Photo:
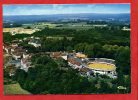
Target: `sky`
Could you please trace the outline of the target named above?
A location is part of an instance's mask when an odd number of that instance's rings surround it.
[[[42,15],[59,14],[66,14],[83,13],[102,13],[109,14],[126,13],[130,13],[130,4],[40,4],[42,5],[38,4],[26,5],[27,4],[21,5],[18,4],[14,5],[3,5],[3,13],[4,17],[6,15],[10,16],[11,15]]]

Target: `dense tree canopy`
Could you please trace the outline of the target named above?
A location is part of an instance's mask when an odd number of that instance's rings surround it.
[[[15,79],[20,83],[21,87],[25,89],[34,94],[68,94],[91,93],[117,93],[117,89],[116,85],[112,86],[111,86],[106,82],[102,80],[96,83],[97,79],[95,80],[91,80],[91,81],[86,77],[84,77],[80,76],[78,71],[68,66],[67,62],[62,59],[63,60],[59,60],[55,61],[47,56],[37,54],[32,57],[32,61],[34,65],[34,67],[29,68],[28,72],[22,71],[24,70],[18,69],[16,72]],[[98,84],[101,86],[99,88],[95,85]],[[60,69],[63,68],[67,68],[67,70]],[[127,83],[126,85],[128,86]],[[100,84],[98,83],[100,82]]]

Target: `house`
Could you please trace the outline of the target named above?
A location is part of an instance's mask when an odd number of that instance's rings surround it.
[[[23,53],[21,52],[14,52],[13,51],[12,56],[15,60],[21,59]]]
[[[75,56],[79,58],[83,59],[87,58],[87,55],[84,54],[79,52],[78,54],[77,52]]]
[[[28,53],[24,52],[23,54],[23,58],[26,58],[30,56]]]
[[[13,52],[16,47],[17,49],[18,45],[19,44],[13,43],[11,45],[3,44],[3,49],[7,52],[5,53],[11,54],[11,52]]]
[[[56,59],[61,57],[62,56],[62,52],[52,52],[50,55],[50,57],[55,58],[56,58]]]
[[[127,27],[124,26],[122,29],[124,31],[131,31],[131,29]]]
[[[13,58],[16,60],[21,59],[23,55],[23,53],[26,53],[26,50],[21,47],[15,47],[12,51],[11,53]]]
[[[11,52],[14,52],[17,48],[18,50],[18,44],[16,43],[12,43],[11,46]]]
[[[62,55],[64,56],[60,56],[65,60],[67,60],[67,55]]]
[[[11,47],[18,47],[18,44],[17,43],[13,43],[12,42]]]
[[[4,44],[3,48],[7,54],[11,54],[11,46],[5,45]]]
[[[41,38],[32,36],[29,38],[34,39],[41,40],[39,39]]]
[[[68,58],[68,64],[74,68],[75,69],[79,69],[83,67],[80,60],[76,58]]]
[[[25,70],[27,72],[29,67],[31,67],[31,56],[30,56],[26,58],[22,58],[21,61],[21,69]]]
[[[67,59],[69,66],[71,66],[75,69],[79,69],[83,67],[82,59],[81,58],[77,58],[74,53],[71,53],[67,55]]]

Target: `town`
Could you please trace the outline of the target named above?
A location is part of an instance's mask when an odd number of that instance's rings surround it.
[[[130,35],[131,31],[130,18],[130,5],[128,4],[84,4],[77,4],[63,5],[65,4],[55,5],[50,4],[48,5],[39,5],[15,5],[3,6],[3,65],[4,93],[5,95],[12,94],[40,94],[44,95],[51,94],[115,94],[113,93],[120,94],[131,93],[131,65],[130,56],[131,52],[130,45]],[[11,8],[15,8],[14,10]]]
[[[81,75],[83,76],[84,75],[90,76],[97,73],[99,74],[106,75],[112,78],[117,78],[116,71],[115,61],[111,59],[103,58],[87,58],[87,55],[84,54],[79,52],[77,54],[74,50],[72,53],[66,52],[62,52],[62,51],[60,52],[44,52],[44,54],[46,54],[50,56],[51,58],[56,59],[60,58],[60,57],[68,61],[68,63],[72,68],[77,69],[79,70]],[[24,49],[20,46],[18,46],[18,43],[13,43],[9,45],[4,44],[3,47],[4,50],[7,55],[10,56],[15,60],[11,60],[9,64],[14,64],[15,66],[16,67],[22,69],[26,71],[28,71],[28,68],[31,67],[31,62],[30,58],[31,58],[33,54],[30,54]],[[41,47],[41,43],[37,41],[40,41],[40,38],[38,37],[33,37],[29,38],[22,39],[24,40],[29,40],[28,44],[30,44],[37,48],[37,47]],[[15,73],[12,71],[9,73],[11,77]],[[15,62],[17,63],[12,63]],[[22,41],[21,39],[20,41]]]
[[[128,55],[128,46],[122,46],[114,45],[106,45],[106,44],[102,46],[100,44],[94,43],[90,45],[91,44],[83,43],[78,43],[82,41],[83,41],[87,42],[89,38],[87,38],[87,41],[81,37],[81,34],[83,35],[85,33],[81,33],[82,30],[83,29],[79,30],[77,34],[80,32],[80,37],[79,36],[74,34],[74,35],[70,34],[70,30],[66,29],[64,29],[67,32],[61,31],[63,29],[57,29],[55,28],[57,27],[44,26],[46,27],[42,29],[37,27],[37,31],[35,31],[27,33],[26,29],[24,29],[24,32],[15,31],[15,27],[13,31],[12,28],[8,31],[3,30],[4,34],[4,41],[3,45],[4,55],[4,68],[6,76],[11,77],[10,79],[19,76],[17,73],[19,69],[24,71],[26,73],[30,73],[30,69],[32,68],[36,68],[37,65],[42,63],[48,60],[43,60],[45,59],[51,59],[59,65],[56,66],[65,66],[58,69],[61,70],[66,71],[66,73],[70,73],[70,69],[74,70],[78,71],[73,73],[79,75],[76,77],[83,77],[90,81],[92,80],[95,81],[99,81],[91,88],[95,87],[100,90],[96,90],[98,91],[103,90],[99,88],[102,88],[102,84],[109,85],[108,90],[107,88],[107,93],[110,91],[114,91],[118,90],[117,93],[122,93],[127,92],[129,88],[126,88],[127,85],[124,85],[122,78],[120,78],[120,75],[127,78],[124,80],[128,80],[128,69],[126,69],[122,70],[125,75],[126,72],[125,76],[121,74],[118,71],[118,66],[123,66],[125,62],[124,63],[120,62],[119,63],[119,59],[122,59],[123,55],[127,53]],[[98,26],[98,27],[93,28],[93,32],[95,30],[103,30],[106,28],[110,33],[111,29],[110,26],[106,27]],[[130,32],[130,29],[126,29],[126,26],[118,28],[118,32],[120,30],[125,33],[125,34]],[[76,43],[75,42],[75,41],[80,38],[81,38],[81,40]],[[114,86],[117,87],[113,90],[109,90]],[[68,33],[67,36],[64,36],[64,33]],[[123,52],[127,52],[122,55],[119,55]],[[42,59],[38,62],[39,58],[41,58],[42,56]],[[108,83],[102,83],[103,80]],[[114,26],[115,30],[118,26]],[[33,31],[33,28],[28,29]],[[89,32],[89,29],[85,30]],[[120,41],[121,44],[124,41]],[[35,61],[35,63],[33,59],[37,59]],[[120,83],[117,82],[119,79]],[[108,42],[103,41],[103,42],[108,43]],[[45,63],[42,65],[45,66]],[[20,29],[22,28],[18,28],[16,29]],[[23,31],[23,27],[22,30],[20,31]],[[56,33],[54,33],[55,31],[56,30]],[[86,36],[88,36],[87,33]],[[100,53],[103,52],[103,54]],[[30,92],[33,93],[33,91]],[[44,34],[47,33],[46,35]],[[48,34],[51,33],[53,34]],[[70,78],[71,79],[74,77]],[[20,81],[19,82],[21,85]]]

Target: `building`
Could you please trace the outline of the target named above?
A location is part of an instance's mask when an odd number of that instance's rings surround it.
[[[40,47],[41,45],[40,40],[38,39],[32,39],[27,43],[34,46],[35,47]]]
[[[76,55],[76,57],[84,59],[87,58],[87,55],[86,55],[82,53],[76,53],[75,57]]]
[[[83,67],[81,63],[81,60],[77,58],[68,58],[68,64],[74,68],[75,69],[81,69]]]
[[[21,69],[25,70],[27,72],[29,70],[27,69],[31,67],[31,56],[26,57],[28,58],[22,58],[21,61]]]
[[[14,43],[13,43],[10,45],[3,44],[3,49],[7,52],[5,53],[11,54],[13,51],[14,53],[14,51],[18,46],[18,44]]]
[[[23,58],[28,58],[30,55],[28,53],[24,52],[23,54]]]
[[[60,56],[65,60],[67,60],[67,55],[62,55],[64,56]]]
[[[11,50],[11,54],[14,59],[16,60],[21,59],[24,53],[26,53],[26,50],[21,47],[15,47],[15,48]]]
[[[61,57],[62,56],[62,52],[52,52],[50,55],[50,57],[55,58],[56,58],[56,59]]]
[[[122,30],[125,31],[131,31],[131,29],[127,27],[123,27]]]
[[[100,62],[112,64],[115,64],[115,60],[111,59],[103,58],[94,58],[95,63],[96,62]]]
[[[12,56],[15,60],[21,59],[23,53],[21,52],[14,52],[13,51]]]
[[[102,75],[106,75],[110,77],[111,78],[116,78],[116,66],[113,64],[111,64],[103,62],[89,62],[87,66],[87,68],[91,69],[95,74],[97,73]]]
[[[12,47],[5,44],[4,43],[3,48],[7,54],[10,54],[11,53],[11,49]]]
[[[115,60],[111,59],[103,58],[86,58],[88,57],[84,54],[80,53],[71,53],[73,54],[68,54],[67,57],[68,62],[69,66],[73,67],[75,69],[79,69],[79,70],[81,74],[81,75],[85,75],[90,76],[97,73],[101,75],[106,75],[110,77],[111,78],[115,78],[117,77],[116,72]]]

